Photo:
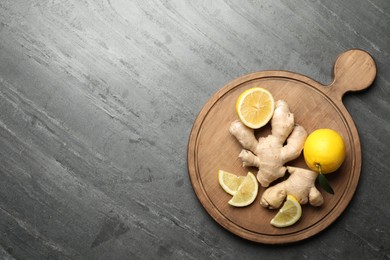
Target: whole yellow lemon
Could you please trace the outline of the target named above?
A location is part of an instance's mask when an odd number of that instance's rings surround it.
[[[317,172],[321,171],[323,174],[330,173],[336,171],[340,167],[343,162],[345,158],[345,145],[343,140],[341,136],[337,131],[330,129],[318,129],[309,134],[309,135],[305,142],[303,152],[305,161],[309,168]]]

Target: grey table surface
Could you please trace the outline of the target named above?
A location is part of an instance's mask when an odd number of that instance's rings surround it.
[[[1,0],[0,5],[0,259],[11,259],[390,259],[389,153],[390,141],[390,0],[320,0],[210,1],[50,0]],[[360,48],[370,53],[376,61],[378,75],[373,85],[365,91],[346,95],[343,101],[358,127],[363,154],[362,169],[358,187],[350,204],[339,218],[324,231],[304,241],[281,246],[258,244],[243,239],[224,229],[207,214],[194,193],[187,171],[187,144],[192,125],[201,108],[214,93],[228,82],[244,74],[269,69],[293,71],[310,77],[324,84],[332,82],[332,67],[337,55],[351,48]]]

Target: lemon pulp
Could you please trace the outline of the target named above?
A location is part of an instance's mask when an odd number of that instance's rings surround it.
[[[239,185],[233,196],[228,202],[228,204],[229,204],[236,207],[244,207],[250,205],[256,199],[258,192],[258,183],[256,178],[253,173],[249,172],[248,172],[247,176],[243,177],[242,181]]]
[[[293,195],[288,195],[286,201],[283,205],[283,206],[271,221],[271,225],[275,226],[276,227],[285,227],[290,226],[296,223],[301,217],[302,213],[302,209],[300,204]]]
[[[218,172],[218,180],[220,185],[224,190],[224,191],[233,196],[236,192],[243,181],[245,177],[246,176],[238,176],[232,173],[226,171],[220,170]]]
[[[242,123],[247,126],[253,129],[257,129],[267,124],[272,117],[274,110],[275,103],[272,94],[268,90],[258,87],[248,89],[241,93],[236,103],[236,111]]]

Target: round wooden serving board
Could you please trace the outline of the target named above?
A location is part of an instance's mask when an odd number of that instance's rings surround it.
[[[334,67],[334,81],[328,86],[324,86],[305,76],[285,71],[263,71],[243,76],[230,82],[212,96],[210,100],[203,107],[195,121],[190,135],[188,147],[188,165],[189,175],[196,195],[206,210],[218,223],[231,232],[243,238],[257,242],[269,244],[279,244],[293,242],[305,239],[314,235],[326,228],[342,213],[349,203],[357,187],[361,168],[361,148],[358,133],[352,118],[342,103],[342,97],[348,91],[356,91],[364,89],[371,85],[376,75],[376,64],[369,54],[363,51],[354,49],[343,53],[337,58]],[[269,222],[278,211],[264,208],[260,206],[259,201],[265,189],[259,185],[259,192],[256,201],[245,208],[236,208],[228,204],[230,197],[219,185],[217,176],[219,168],[239,175],[246,175],[249,170],[257,174],[257,169],[243,167],[238,155],[242,148],[233,136],[228,131],[230,123],[238,118],[235,109],[235,104],[238,97],[244,90],[254,87],[261,87],[270,91],[276,100],[285,100],[295,117],[296,123],[302,125],[308,133],[320,128],[330,128],[339,132],[345,141],[346,149],[346,159],[338,171],[327,175],[328,180],[335,191],[335,195],[328,194],[318,186],[324,197],[324,204],[316,208],[308,205],[304,205],[301,219],[294,225],[286,228],[274,228]],[[291,161],[287,165],[306,168],[302,154],[298,159]],[[270,132],[270,124],[256,131],[256,136],[267,136]],[[285,179],[290,174],[286,173]]]

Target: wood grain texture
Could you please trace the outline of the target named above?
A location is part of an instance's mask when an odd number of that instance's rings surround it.
[[[374,80],[376,75],[376,69],[375,62],[369,54],[360,50],[350,50],[340,55],[335,62],[334,71],[335,78],[330,86],[324,86],[305,76],[284,71],[264,71],[243,76],[229,83],[219,90],[205,105],[196,119],[190,135],[188,150],[188,165],[190,178],[195,191],[200,201],[210,215],[222,226],[238,236],[257,242],[269,244],[281,244],[295,242],[309,238],[325,229],[339,217],[348,205],[354,194],[359,180],[361,167],[361,148],[358,132],[352,119],[342,103],[342,96],[348,91],[356,91],[368,88]],[[270,91],[275,100],[282,100],[286,101],[297,123],[305,128],[308,133],[321,128],[329,128],[337,131],[343,138],[346,148],[346,158],[341,167],[334,173],[329,175],[330,182],[335,191],[335,195],[324,194],[324,205],[318,208],[304,206],[302,219],[293,226],[282,229],[275,228],[269,224],[276,212],[265,209],[260,206],[260,199],[265,189],[261,187],[256,200],[250,206],[243,208],[234,208],[226,203],[230,198],[219,185],[217,174],[220,169],[243,176],[249,171],[258,172],[254,168],[242,167],[241,159],[237,159],[242,147],[229,132],[230,124],[238,118],[234,105],[240,94],[247,88],[260,87]],[[302,155],[295,160],[286,165],[308,169]],[[264,137],[270,134],[270,124],[255,131],[256,137]]]
[[[381,216],[389,216],[388,187],[388,156],[390,120],[390,78],[389,74],[390,6],[387,0],[270,1],[203,1],[47,0],[2,0],[0,4],[0,257],[6,259],[222,259],[265,257],[272,259],[295,257],[312,259],[389,258],[390,225]],[[209,98],[228,82],[243,75],[264,70],[287,70],[303,74],[326,85],[331,84],[332,76],[331,65],[338,54],[352,48],[363,49],[373,55],[379,72],[371,89],[343,96],[343,102],[356,123],[362,147],[362,167],[360,181],[353,200],[339,219],[321,234],[292,247],[271,247],[255,245],[233,235],[216,224],[199,203],[188,178],[186,154],[189,135],[196,116]]]

